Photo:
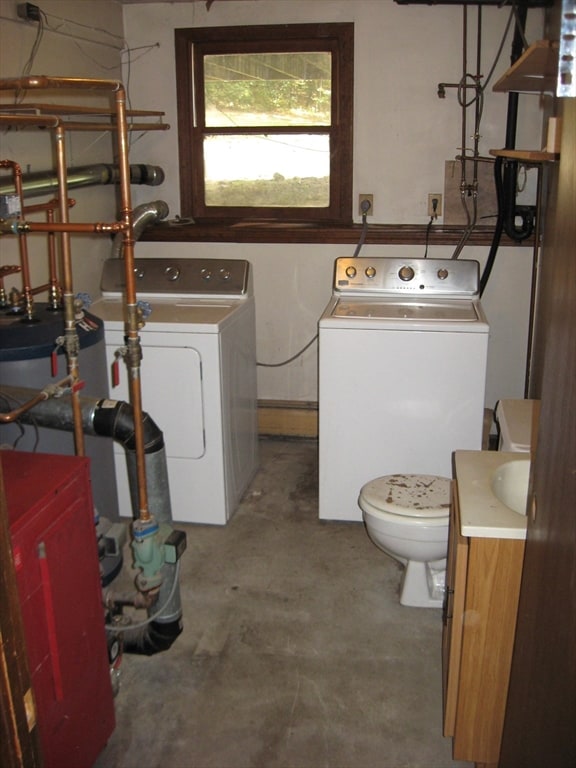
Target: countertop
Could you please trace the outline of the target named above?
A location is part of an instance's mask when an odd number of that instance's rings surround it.
[[[518,539],[526,539],[527,520],[526,516],[513,511],[497,499],[491,489],[491,479],[495,470],[504,462],[521,460],[530,461],[530,453],[492,451],[456,451],[454,455],[455,477],[457,484],[460,508],[461,534],[468,537]]]

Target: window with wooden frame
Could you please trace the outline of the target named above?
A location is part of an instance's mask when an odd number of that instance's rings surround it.
[[[181,215],[202,222],[235,220],[348,224],[352,223],[353,23],[329,23],[175,29],[181,204]]]

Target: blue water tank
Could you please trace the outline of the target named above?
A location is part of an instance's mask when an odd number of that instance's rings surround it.
[[[66,358],[62,349],[58,350],[56,375],[52,377],[51,358],[56,345],[56,339],[64,334],[64,313],[49,310],[47,304],[35,303],[36,322],[24,322],[21,315],[5,312],[0,315],[0,397],[4,398],[2,386],[16,386],[40,390],[48,384],[57,382],[67,375]],[[80,377],[85,384],[81,394],[99,399],[108,397],[109,387],[104,338],[103,321],[85,311],[84,316],[76,322],[80,342],[79,365]],[[85,439],[85,454],[90,458],[92,486],[95,505],[99,514],[114,520],[118,518],[118,506],[112,442],[110,438],[87,435]],[[24,451],[70,455],[75,453],[73,433],[57,429],[12,423],[0,425],[0,444]],[[17,406],[13,403],[3,404],[3,412]]]

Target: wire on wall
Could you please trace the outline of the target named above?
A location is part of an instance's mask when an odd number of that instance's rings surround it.
[[[120,52],[125,47],[125,41],[123,37],[109,31],[104,28],[88,25],[41,11],[39,12],[44,17],[47,29],[56,34],[60,34],[81,41],[112,48]],[[117,42],[107,42],[84,36],[72,31],[67,31],[62,28],[67,25],[98,33],[106,36]],[[55,26],[49,23],[50,18],[61,22],[59,26]]]
[[[257,366],[271,368],[282,367],[292,362],[302,355],[318,338],[318,334],[316,334],[306,345],[295,354],[289,358],[283,361],[276,363],[271,363],[257,362]]]

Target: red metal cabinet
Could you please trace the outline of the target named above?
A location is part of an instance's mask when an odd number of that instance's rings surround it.
[[[39,732],[45,768],[90,768],[105,745],[115,726],[113,698],[109,671],[88,459],[84,458],[5,450],[0,452],[5,484],[14,561],[24,624],[28,657],[36,701]]]

